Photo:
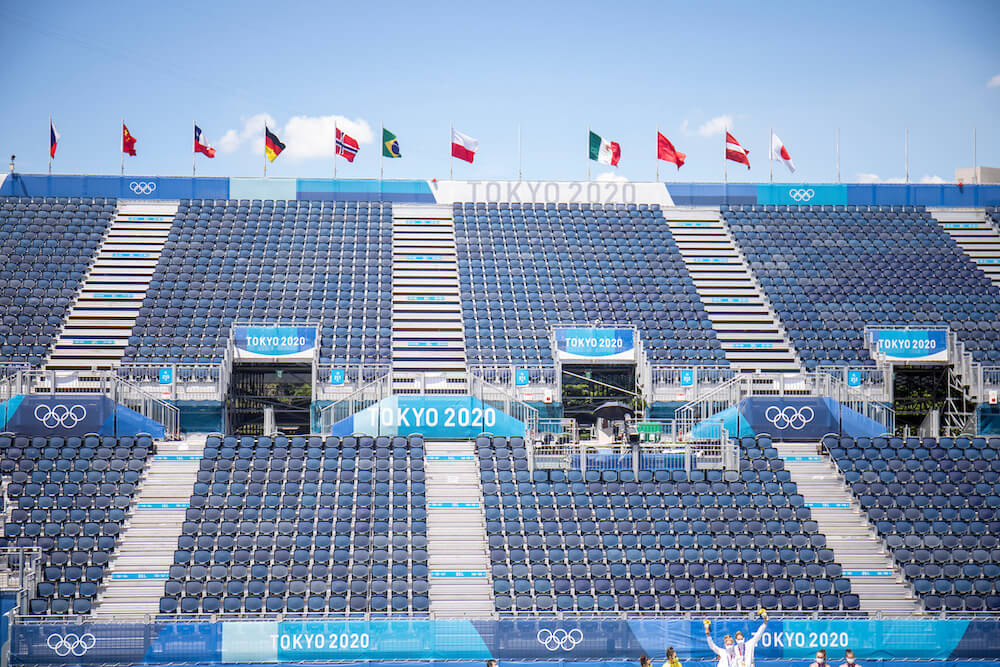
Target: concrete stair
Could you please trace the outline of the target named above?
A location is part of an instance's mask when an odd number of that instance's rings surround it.
[[[990,279],[995,287],[1000,288],[1000,231],[987,216],[984,208],[939,208],[927,210],[971,259]]]
[[[178,442],[161,442],[157,444],[157,454],[147,467],[134,509],[124,528],[117,552],[112,556],[105,582],[99,594],[94,616],[100,618],[134,618],[159,612],[159,602],[178,540],[204,448],[206,436],[200,433]]]
[[[425,447],[426,494],[428,505],[428,552],[430,613],[436,618],[487,618],[495,616],[480,476],[473,442],[426,442]]]
[[[816,443],[775,443],[778,453],[785,461],[785,466],[818,524],[820,532],[827,536],[827,546],[833,550],[835,561],[841,565],[851,583],[852,592],[859,596],[862,611],[890,615],[920,615],[924,613],[923,605],[907,581],[849,490],[841,474],[829,457],[820,454]]]

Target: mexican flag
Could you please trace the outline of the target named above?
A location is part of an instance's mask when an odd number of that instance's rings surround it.
[[[609,141],[603,138],[591,131],[589,134],[589,158],[606,165],[617,166],[620,159],[620,145],[616,142]]]

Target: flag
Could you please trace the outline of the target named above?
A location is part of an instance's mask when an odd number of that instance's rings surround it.
[[[677,151],[673,145],[665,136],[658,132],[657,135],[657,159],[674,163],[678,169],[685,163],[686,158],[686,154]]]
[[[341,131],[338,127],[336,130],[336,146],[335,150],[336,154],[342,156],[349,162],[353,162],[359,150],[359,146],[358,141]]]
[[[613,166],[617,166],[619,162],[621,153],[620,149],[620,145],[616,142],[606,140],[591,131],[589,134],[589,159],[597,161],[601,163]]]
[[[199,152],[210,158],[214,158],[216,152],[214,147],[202,142],[202,131],[195,123],[194,128],[194,151]]]
[[[778,137],[778,136],[772,133],[771,138],[771,159],[783,162],[792,174],[796,169],[794,164],[786,148]]]
[[[58,141],[61,137],[50,118],[50,158],[54,158],[56,153]]]
[[[479,144],[478,140],[472,138],[456,130],[452,129],[452,156],[463,160],[472,163]]]
[[[382,153],[383,157],[392,158],[400,158],[401,156],[399,145],[396,135],[383,128],[383,133],[382,142],[383,140]]]
[[[285,145],[265,125],[265,153],[269,161],[273,162],[280,153],[285,149]]]
[[[725,159],[744,164],[750,169],[750,165],[748,157],[749,151],[743,148],[733,136],[727,130],[726,135],[726,150]]]
[[[133,156],[137,156],[135,145],[137,140],[129,131],[123,122],[122,129],[123,133],[122,138],[122,149],[123,153]]]

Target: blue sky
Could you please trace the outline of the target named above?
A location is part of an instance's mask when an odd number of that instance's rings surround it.
[[[512,2],[503,3],[255,2],[70,3],[0,3],[0,34],[6,57],[0,73],[0,152],[16,155],[19,172],[43,172],[47,167],[47,123],[50,112],[62,136],[54,173],[119,173],[121,116],[138,139],[138,157],[125,159],[129,174],[190,175],[193,118],[219,151],[214,161],[198,157],[198,175],[261,176],[263,169],[261,126],[265,116],[289,148],[267,171],[272,176],[325,177],[333,173],[332,116],[337,116],[364,143],[355,164],[339,160],[338,177],[377,177],[380,121],[399,136],[404,159],[385,163],[385,178],[448,178],[450,124],[481,141],[475,165],[455,163],[456,178],[514,178],[517,173],[517,125],[521,125],[523,175],[529,179],[585,179],[587,127],[623,146],[618,170],[592,163],[592,174],[652,181],[657,126],[689,157],[681,171],[661,163],[663,180],[718,181],[722,179],[722,124],[750,149],[751,171],[730,162],[730,181],[767,181],[769,127],[783,139],[799,169],[792,177],[775,163],[776,181],[835,181],[835,132],[840,126],[842,181],[896,179],[904,176],[904,128],[910,128],[910,181],[939,178],[952,181],[956,167],[972,166],[972,127],[978,127],[978,164],[1000,166],[1000,3],[994,1],[926,2]]]

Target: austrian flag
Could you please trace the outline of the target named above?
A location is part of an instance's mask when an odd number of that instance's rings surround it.
[[[735,138],[727,131],[726,134],[726,159],[746,165],[749,171],[750,165],[748,157],[749,151],[743,148]]]

